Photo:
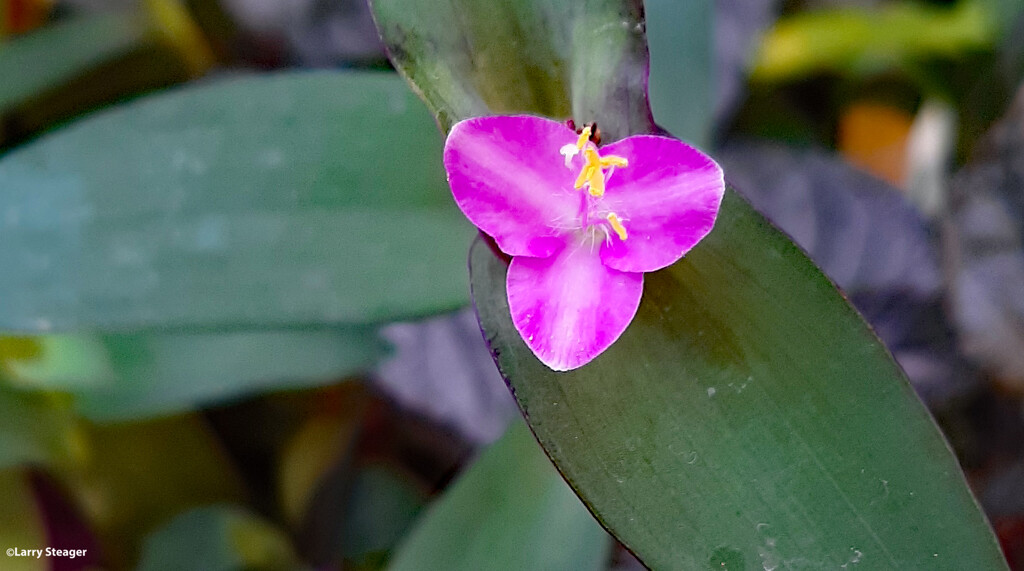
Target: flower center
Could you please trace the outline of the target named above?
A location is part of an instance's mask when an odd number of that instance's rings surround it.
[[[588,124],[581,131],[575,144],[570,143],[560,148],[560,154],[564,155],[566,167],[572,168],[573,159],[582,152],[584,163],[574,185],[576,191],[587,187],[587,192],[581,196],[580,216],[583,230],[597,225],[604,233],[606,241],[612,240],[609,228],[623,241],[627,239],[628,234],[623,223],[625,219],[610,211],[601,212],[600,199],[604,196],[607,183],[615,168],[628,166],[628,160],[623,157],[611,155],[602,157],[590,139],[593,128]],[[591,222],[592,209],[599,212],[595,217],[599,221],[595,223]]]

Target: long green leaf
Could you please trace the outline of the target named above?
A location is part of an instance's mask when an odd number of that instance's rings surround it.
[[[117,11],[83,15],[76,15],[0,44],[0,110],[0,143],[23,139],[84,112],[144,92],[200,75],[213,65],[213,54],[182,0],[142,0]]]
[[[564,475],[610,530],[652,568],[752,568],[835,568],[856,563],[862,569],[1004,569],[1000,552],[948,446],[888,352],[835,288],[791,242],[730,191],[714,231],[684,259],[668,269],[646,276],[644,299],[632,324],[612,348],[586,367],[562,375],[548,370],[531,354],[511,323],[504,284],[507,265],[482,242],[473,247],[471,262],[474,299],[489,342],[533,430]]]
[[[522,423],[516,423],[504,437],[487,450],[421,519],[405,541],[400,545],[389,566],[389,571],[449,570],[531,571],[539,569],[596,570],[605,568],[609,552],[609,539],[553,468]]]
[[[51,335],[35,339],[40,349],[33,358],[8,362],[10,381],[22,387],[63,391],[74,394],[78,412],[95,421],[115,421],[169,414],[264,391],[303,388],[335,382],[346,376],[368,369],[386,354],[386,347],[371,328],[327,329],[329,330],[81,335]]]
[[[473,232],[448,199],[441,163],[441,142],[426,110],[395,74],[321,72],[235,78],[157,95],[90,117],[0,158],[0,329],[34,332],[69,330],[212,329],[383,321],[451,309],[467,302],[462,259]]]
[[[148,24],[140,15],[133,12],[111,12],[80,18],[45,28],[0,46],[0,77],[4,78],[0,85],[0,115],[21,101],[42,91],[56,87],[69,79],[128,51],[142,42],[147,32]]]

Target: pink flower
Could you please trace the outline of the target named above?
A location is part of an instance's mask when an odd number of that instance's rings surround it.
[[[444,162],[455,201],[472,223],[493,238],[500,250],[513,257],[507,273],[507,295],[514,325],[535,355],[552,370],[571,370],[590,362],[617,340],[636,314],[642,293],[643,273],[661,269],[677,261],[712,229],[724,191],[723,171],[712,159],[678,140],[657,136],[633,136],[599,148],[591,141],[589,128],[578,134],[562,123],[534,116],[494,116],[469,119],[453,125],[445,145]]]

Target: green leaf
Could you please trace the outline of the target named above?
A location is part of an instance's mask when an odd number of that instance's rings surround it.
[[[715,8],[712,0],[647,0],[645,4],[647,20],[646,32],[650,53],[650,69],[649,88],[650,105],[659,124],[678,137],[700,147],[708,146],[714,117],[715,77],[713,66],[714,52],[713,38]]]
[[[128,51],[142,42],[147,33],[147,23],[134,12],[110,12],[79,18],[47,27],[3,44],[0,48],[0,77],[5,78],[0,84],[0,115],[14,105],[40,92],[54,88],[80,74]]]
[[[140,93],[200,75],[213,65],[213,55],[201,32],[181,0],[141,0],[124,10],[90,15],[76,16],[14,39],[0,46],[0,75],[4,80],[0,85],[0,143],[22,139],[83,112]]]
[[[289,570],[302,568],[285,533],[268,522],[243,509],[230,506],[219,505],[193,509],[176,517],[148,537],[137,570],[142,571],[155,571],[187,569],[202,569],[225,571],[248,569],[273,570]]]
[[[21,389],[70,391],[102,385],[115,375],[106,350],[97,336],[83,335],[50,335],[35,337],[18,337],[8,336],[0,337],[0,359],[2,363],[0,378],[12,386]]]
[[[522,423],[516,423],[505,436],[485,452],[428,510],[398,549],[388,567],[389,571],[433,569],[458,570],[522,570],[549,569],[596,570],[605,568],[610,548],[610,540],[559,476]]]
[[[956,460],[889,353],[824,275],[786,238],[730,190],[713,232],[681,261],[662,271],[645,275],[645,293],[637,316],[621,338],[593,363],[568,373],[551,372],[532,355],[511,323],[505,290],[506,264],[480,241],[471,252],[473,295],[487,339],[531,427],[564,476],[608,528],[651,568],[835,568],[856,563],[858,569],[1005,569],[999,549],[964,480]]]
[[[69,392],[76,397],[76,406],[81,414],[95,421],[113,421],[169,414],[264,391],[305,388],[331,383],[371,367],[386,354],[386,347],[370,327],[298,331],[118,334],[98,335],[55,335],[38,337],[39,352],[36,358],[9,363],[11,380],[21,386]]]
[[[653,125],[645,96],[647,56],[643,33],[642,3],[637,0],[553,0],[500,0],[493,2],[462,0],[439,3],[432,0],[371,0],[376,21],[393,63],[418,89],[446,131],[455,121],[474,116],[526,112],[562,119],[572,118],[579,124],[594,121],[614,140],[636,131],[649,131]]]
[[[465,304],[464,253],[473,232],[451,201],[441,166],[442,143],[428,113],[396,74],[309,72],[237,78],[178,90],[140,100],[87,118],[0,158],[0,329],[27,331],[261,328],[312,324],[387,321],[451,309]]]

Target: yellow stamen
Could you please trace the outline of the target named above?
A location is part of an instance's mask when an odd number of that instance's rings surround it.
[[[574,185],[575,189],[579,190],[585,185],[589,185],[589,193],[595,197],[601,197],[605,193],[606,181],[605,168],[618,167],[624,167],[628,165],[628,161],[624,157],[614,156],[601,157],[596,148],[592,145],[587,146],[588,139],[590,134],[590,127],[584,127],[577,142],[577,148],[583,151],[585,163]]]
[[[613,229],[621,240],[625,241],[628,237],[627,232],[624,226],[618,216],[614,213],[608,213],[607,218]]]
[[[577,181],[577,189],[582,187],[581,179],[589,183],[589,191],[591,195],[596,197],[603,196],[605,189],[605,178],[601,163],[601,158],[597,151],[592,147],[584,148],[584,154],[586,162],[583,171]]]
[[[587,181],[592,178],[593,171],[598,169],[589,164],[584,166],[574,184],[574,188],[578,190],[582,188]]]
[[[583,128],[580,133],[577,141],[576,146],[578,150],[582,150],[591,136],[592,132],[592,128],[588,125]]]
[[[624,167],[628,166],[628,161],[626,158],[612,155],[600,158],[600,165],[603,167],[608,167],[612,166],[619,167]]]
[[[605,176],[603,172],[600,168],[594,168],[589,181],[589,191],[592,196],[597,197],[603,196],[605,189]]]

